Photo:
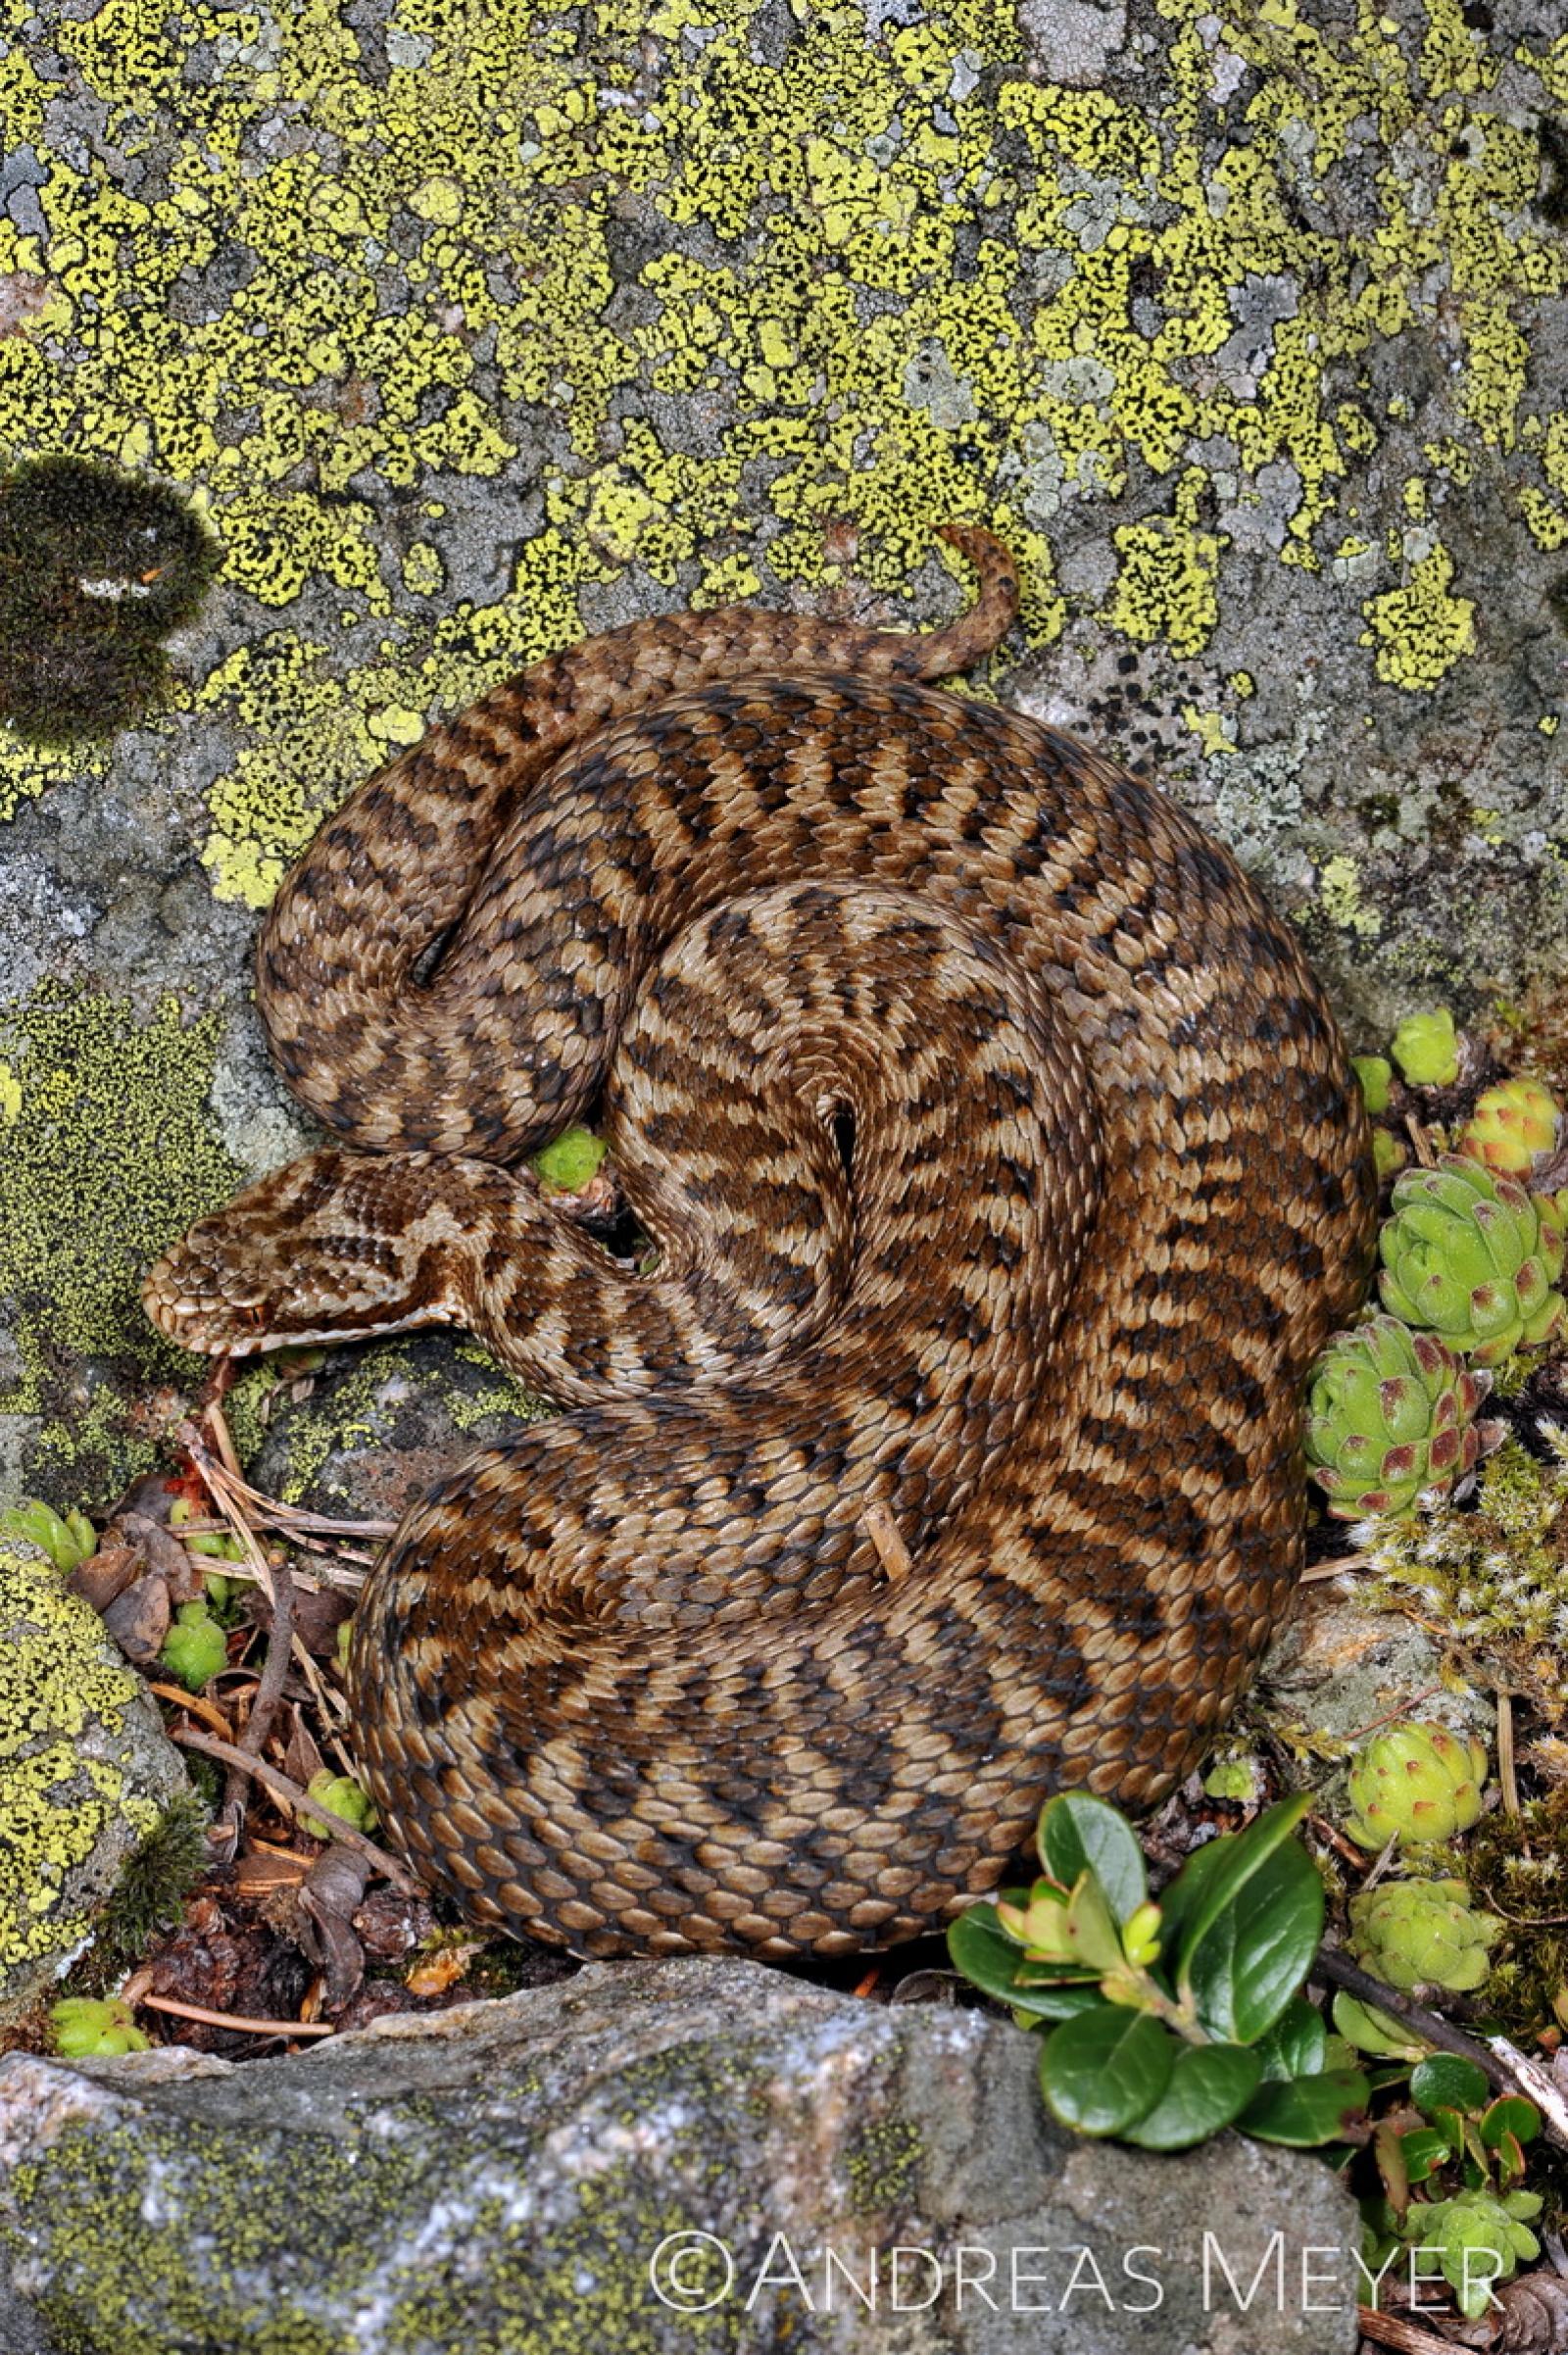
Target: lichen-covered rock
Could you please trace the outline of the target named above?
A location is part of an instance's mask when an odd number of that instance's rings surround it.
[[[156,1828],[171,1801],[187,1788],[180,1759],[165,1736],[156,1704],[106,1635],[96,1615],[42,1558],[0,1549],[0,2022],[29,2010],[89,1935],[95,1911],[110,1895],[122,1870]]]
[[[74,2355],[448,2355],[604,2348],[621,2355],[690,2355],[694,2346],[757,2355],[1118,2355],[1156,2346],[1219,2355],[1255,2343],[1261,2307],[1271,2355],[1349,2355],[1355,2344],[1352,2203],[1316,2159],[1229,2136],[1181,2160],[1069,2139],[1046,2120],[1036,2084],[1037,2039],[982,2014],[868,2004],[738,1961],[593,1966],[571,1981],[491,2004],[384,2023],[298,2058],[231,2067],[171,2050],[75,2068],[26,2055],[0,2062],[0,2263],[9,2254],[16,2292]]]

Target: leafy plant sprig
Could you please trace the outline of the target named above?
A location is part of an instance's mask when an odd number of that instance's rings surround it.
[[[1364,2259],[1375,2270],[1402,2246],[1410,2251],[1415,2273],[1444,2276],[1464,2314],[1474,2321],[1487,2311],[1492,2284],[1514,2274],[1519,2261],[1540,2255],[1540,2244],[1528,2225],[1543,2207],[1543,2195],[1520,2188],[1527,2165],[1524,2147],[1542,2132],[1541,2114],[1529,2100],[1513,2093],[1494,2097],[1484,2072],[1461,2057],[1436,2053],[1413,2068],[1407,2104],[1380,2121],[1371,2144],[1382,2191],[1362,2204],[1370,2240]]]
[[[1046,1802],[1036,1840],[1044,1874],[1032,1887],[969,1908],[949,1929],[949,1949],[956,1968],[980,1988],[1009,2003],[1019,2024],[1046,2032],[1039,2075],[1052,2114],[1079,2132],[1159,2150],[1188,2148],[1233,2124],[1265,2139],[1306,2147],[1337,2139],[1365,2107],[1371,2087],[1359,2069],[1326,2067],[1329,2036],[1318,2012],[1299,1993],[1321,1939],[1325,1899],[1319,1875],[1294,1834],[1310,1801],[1304,1794],[1270,1808],[1244,1832],[1219,1837],[1195,1853],[1156,1902],[1151,1899],[1143,1854],[1131,1827],[1117,1809],[1088,1793],[1074,1791]]]

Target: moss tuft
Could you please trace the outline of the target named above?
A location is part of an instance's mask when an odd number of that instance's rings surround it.
[[[153,1460],[154,1445],[138,1396],[160,1382],[188,1382],[194,1362],[160,1339],[141,1312],[138,1285],[149,1262],[195,1218],[232,1196],[241,1173],[214,1136],[206,1103],[222,1016],[215,1012],[187,1029],[172,998],[143,1026],[122,1003],[94,994],[74,995],[50,983],[23,1005],[0,1008],[11,1084],[10,1116],[0,1121],[0,1298],[8,1298],[23,1369],[0,1397],[0,1412],[39,1416],[43,1425],[35,1475],[41,1492],[65,1502],[110,1496]]]
[[[1381,1519],[1364,1525],[1376,1597],[1398,1609],[1411,1609],[1474,1657],[1492,1683],[1525,1693],[1549,1726],[1568,1717],[1568,1679],[1564,1667],[1563,1633],[1568,1624],[1568,1436],[1544,1427],[1554,1454],[1543,1464],[1511,1438],[1483,1466],[1474,1509],[1440,1503],[1409,1524]]]
[[[221,560],[218,542],[192,508],[173,490],[91,461],[54,456],[24,464],[0,483],[0,708],[23,735],[41,744],[111,734],[163,700],[170,678],[161,639],[195,613]]]

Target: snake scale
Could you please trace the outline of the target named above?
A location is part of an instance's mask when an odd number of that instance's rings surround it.
[[[261,1181],[165,1255],[145,1287],[155,1322],[188,1347],[222,1353],[457,1322],[568,1411],[461,1464],[408,1510],[357,1610],[348,1680],[365,1776],[394,1839],[472,1918],[595,1956],[739,1947],[768,1957],[876,1949],[937,1927],[1002,1878],[1049,1788],[1080,1784],[1133,1805],[1155,1799],[1209,1742],[1287,1605],[1301,1553],[1300,1393],[1305,1369],[1363,1286],[1374,1205],[1364,1120],[1336,1029],[1293,937],[1223,850],[1172,802],[1065,734],[930,686],[995,645],[1017,610],[1012,564],[989,533],[949,526],[982,587],[958,622],[919,637],[747,608],[646,619],[558,655],[500,686],[359,787],[286,879],[259,944],[258,1001],[287,1084],[343,1140]],[[630,1203],[659,1250],[652,1272],[628,1271],[552,1207],[519,1160],[595,1105]],[[909,1563],[867,1530],[871,1505],[891,1515]]]

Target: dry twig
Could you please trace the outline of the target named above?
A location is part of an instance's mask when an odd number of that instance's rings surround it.
[[[907,1577],[912,1566],[910,1554],[887,1504],[879,1500],[866,1505],[862,1516],[863,1524],[872,1541],[883,1569],[890,1583],[898,1584]]]
[[[256,2035],[291,2036],[316,2036],[337,2033],[332,2024],[317,2024],[301,2021],[274,2021],[230,2014],[144,1992],[135,1998],[137,2005],[213,2027]]]
[[[300,1785],[268,1762],[248,1755],[233,1745],[188,1727],[171,1728],[171,1738],[181,1744],[253,1776],[297,1813],[303,1813],[308,1826],[326,1819],[326,1811],[318,1806]],[[421,1885],[395,1857],[347,1823],[333,1819],[331,1837],[359,1850],[405,1895],[422,1894]]]

